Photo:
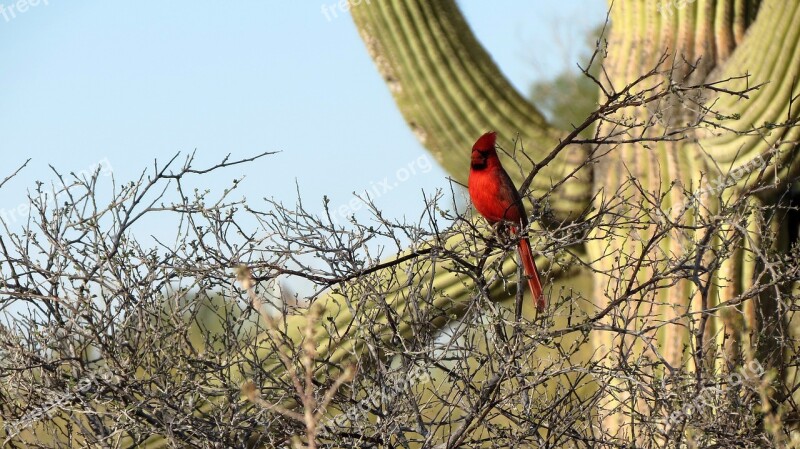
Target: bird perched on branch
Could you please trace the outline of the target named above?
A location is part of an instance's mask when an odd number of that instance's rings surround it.
[[[472,149],[468,189],[473,204],[478,212],[491,224],[509,223],[511,235],[517,235],[520,230],[527,227],[528,219],[522,200],[513,183],[501,164],[496,151],[496,132],[489,132],[482,135],[475,143]],[[546,304],[542,286],[528,237],[519,238],[518,250],[531,293],[538,312],[543,311]]]

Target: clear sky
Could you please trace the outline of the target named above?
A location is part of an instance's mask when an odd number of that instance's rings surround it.
[[[223,3],[197,0],[135,1],[0,0],[0,42],[4,42],[0,68],[0,181],[30,156],[32,163],[0,191],[0,213],[21,225],[15,214],[35,180],[53,181],[50,164],[64,173],[85,171],[99,164],[120,183],[134,179],[157,159],[163,162],[177,152],[197,151],[199,165],[210,165],[229,153],[242,158],[266,151],[282,152],[246,166],[228,169],[203,178],[203,186],[221,192],[235,177],[246,176],[238,196],[246,196],[251,206],[263,206],[262,197],[276,198],[293,205],[298,187],[305,204],[319,211],[325,194],[334,207],[348,203],[354,191],[364,191],[411,164],[418,170],[376,201],[388,217],[418,217],[422,209],[421,193],[448,186],[444,175],[409,131],[369,58],[349,16],[340,12],[338,17],[323,14],[323,5],[336,10],[338,1],[283,1],[229,0]],[[605,18],[604,0],[546,1],[518,0],[499,1],[461,0],[460,4],[475,32],[513,83],[526,93],[532,80],[554,75],[565,66],[575,66],[575,51],[587,31]],[[157,222],[148,222],[135,232],[161,234]]]

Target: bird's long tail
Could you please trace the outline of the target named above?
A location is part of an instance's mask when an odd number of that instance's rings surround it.
[[[542,286],[529,241],[526,237],[519,240],[518,249],[530,290],[538,312],[542,312],[546,305],[546,301],[543,292]]]

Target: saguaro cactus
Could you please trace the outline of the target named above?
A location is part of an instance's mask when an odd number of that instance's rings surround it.
[[[712,263],[715,255],[730,251],[715,275],[705,272],[678,280],[672,288],[656,290],[613,304],[613,312],[605,316],[608,326],[622,329],[593,334],[598,357],[611,354],[611,348],[635,346],[640,357],[659,357],[669,368],[711,369],[759,356],[781,357],[775,339],[771,338],[783,325],[770,298],[740,303],[742,294],[759,290],[753,275],[757,260],[736,247],[787,246],[787,242],[763,242],[759,220],[753,216],[742,225],[720,223],[714,236],[693,232],[691,225],[712,220],[717,213],[754,186],[779,185],[797,171],[794,151],[800,130],[795,124],[800,112],[795,102],[800,91],[798,64],[800,57],[800,3],[781,1],[677,1],[636,0],[610,3],[610,27],[601,81],[604,98],[613,97],[655,67],[668,68],[643,81],[643,91],[663,83],[685,86],[711,84],[692,98],[669,94],[657,102],[605,116],[599,134],[612,135],[615,127],[646,123],[641,134],[605,152],[597,164],[580,171],[557,189],[550,204],[558,217],[570,220],[592,200],[597,208],[616,195],[638,204],[657,198],[650,216],[640,216],[639,226],[621,226],[613,231],[596,230],[586,245],[587,261],[595,267],[593,300],[600,311],[633,286],[644,284],[650,274],[694,248],[700,265]],[[562,133],[551,128],[536,108],[513,89],[471,32],[454,1],[393,0],[352,8],[352,16],[370,53],[413,132],[454,178],[463,180],[467,173],[465,152],[474,137],[490,128],[507,137],[519,133],[534,161],[546,158]],[[533,179],[533,195],[541,194],[580,164],[592,150],[592,145],[575,146],[551,162]],[[637,417],[616,412],[628,400],[646,415],[654,414],[622,388],[612,398],[621,405],[602,419],[606,426],[623,439],[637,435]],[[631,261],[650,252],[666,254],[631,278]],[[681,232],[667,232],[654,249],[646,244],[663,221],[680,224]],[[775,204],[774,189],[749,200],[752,206]],[[718,306],[721,311],[712,318],[694,319],[692,314]],[[732,247],[724,235],[741,237]],[[713,109],[715,124],[706,119]],[[658,139],[679,134],[679,139]]]
[[[500,157],[525,198],[536,200],[536,227],[523,231],[546,257],[536,260],[551,285],[547,311],[535,316],[530,300],[523,301],[521,271],[505,253],[515,245],[473,215],[453,212],[429,197],[419,223],[392,222],[369,203],[373,220],[344,228],[326,215],[269,201],[267,212],[225,199],[232,189],[213,201],[200,191],[189,199],[181,179],[265,157],[222,162],[204,170],[171,160],[135,182],[126,183],[107,206],[97,201],[95,177],[70,186],[71,204],[52,207],[40,185],[25,229],[0,236],[2,307],[23,311],[0,322],[0,441],[9,446],[234,447],[318,446],[345,447],[518,447],[782,447],[800,442],[797,300],[791,289],[800,278],[796,231],[785,218],[793,214],[800,118],[800,2],[777,0],[629,0],[610,3],[610,32],[597,41],[603,68],[587,72],[600,91],[598,108],[572,130],[557,130],[507,82],[472,33],[453,0],[352,0],[350,10],[366,45],[411,129],[456,181],[467,182],[470,146],[483,131],[496,130],[505,149],[519,136],[515,161]],[[149,249],[132,237],[131,226],[147,213],[171,214],[180,225],[174,248]],[[277,288],[284,277],[302,278],[316,286],[313,309]],[[367,242],[390,239],[396,250],[376,256]],[[182,200],[170,206],[158,205],[171,182]],[[201,318],[205,307],[218,325],[210,326]],[[514,311],[493,304],[513,297]],[[440,338],[449,324],[454,338]]]

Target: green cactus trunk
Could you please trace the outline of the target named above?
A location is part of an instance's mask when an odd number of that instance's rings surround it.
[[[657,377],[681,371],[730,370],[755,357],[778,360],[783,352],[776,336],[785,326],[768,294],[757,301],[731,302],[763,280],[753,279],[757,263],[752,253],[779,247],[781,242],[762,242],[765,226],[778,227],[777,221],[762,222],[755,213],[744,227],[720,223],[713,234],[686,230],[697,223],[713,221],[716,214],[758,181],[779,183],[796,172],[793,149],[800,129],[790,126],[765,136],[740,134],[763,124],[796,120],[800,113],[788,100],[800,93],[797,62],[800,58],[800,3],[783,1],[639,0],[611,3],[611,30],[604,67],[606,91],[613,93],[657,66],[663,73],[646,81],[651,84],[677,82],[688,85],[750,75],[724,85],[731,91],[769,81],[746,99],[711,90],[691,100],[673,94],[658,101],[659,116],[655,117],[652,104],[607,119],[652,121],[643,137],[659,137],[699,118],[698,104],[714,103],[728,132],[701,121],[678,142],[630,143],[612,148],[590,172],[583,168],[549,200],[559,218],[576,217],[593,195],[596,209],[620,194],[636,205],[658,197],[658,207],[637,209],[640,226],[595,228],[586,249],[596,271],[593,298],[598,311],[663,271],[677,258],[697,253],[700,266],[720,261],[719,270],[685,277],[668,288],[645,290],[617,305],[604,319],[610,330],[592,334],[596,353],[613,373],[621,355],[633,359],[649,358],[658,361],[650,374]],[[476,136],[488,129],[497,129],[503,137],[519,133],[534,161],[543,159],[556,143],[559,133],[506,81],[471,32],[453,1],[393,0],[352,8],[352,14],[364,41],[411,128],[454,178],[463,180],[467,172],[467,149]],[[638,439],[644,428],[657,420],[659,411],[634,394],[623,379],[607,378],[611,392],[601,424],[622,440]],[[589,149],[577,147],[554,161],[533,180],[534,198],[582,163]],[[718,187],[742,166],[752,172],[771,149],[776,169],[739,179],[729,190]],[[665,219],[682,224],[652,247],[647,243]],[[768,193],[751,200],[752,210],[773,200]],[[651,260],[631,278],[631,269],[636,258]],[[719,306],[718,313],[704,312]]]

